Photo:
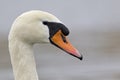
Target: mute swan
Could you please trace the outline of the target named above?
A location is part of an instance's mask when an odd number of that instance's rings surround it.
[[[68,53],[82,60],[82,56],[70,43],[66,37],[69,33],[69,31],[67,27],[57,18],[51,14],[49,13],[37,10],[32,10],[34,11],[29,11],[24,13],[17,18],[14,22],[11,28],[9,35],[9,50],[11,58],[12,68],[13,66],[13,71],[15,79],[16,80],[38,80],[38,74],[37,76],[36,66],[33,54],[33,48],[32,50],[33,44],[38,43],[50,43],[54,45]]]

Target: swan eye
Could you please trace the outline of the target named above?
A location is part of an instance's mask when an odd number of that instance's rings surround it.
[[[61,33],[61,37],[63,41],[63,42],[67,43],[66,37],[62,34]]]
[[[44,21],[43,24],[46,25],[47,25],[47,21]]]

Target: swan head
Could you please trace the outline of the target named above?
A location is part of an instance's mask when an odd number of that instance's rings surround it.
[[[49,13],[41,11],[34,10],[36,11],[32,11],[26,12],[19,16],[15,21],[12,26],[9,36],[9,40],[12,39],[16,39],[22,41],[26,43],[32,44],[37,43],[50,43],[63,50],[71,55],[76,57],[80,59],[81,61],[82,59],[82,55],[77,51],[78,50],[74,48],[67,38],[68,34],[69,36],[69,31],[67,27],[57,18],[53,15]]]

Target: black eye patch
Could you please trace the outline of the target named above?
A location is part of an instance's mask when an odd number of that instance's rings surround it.
[[[69,31],[67,27],[64,27],[66,26],[61,23],[53,22],[43,21],[43,24],[48,26],[49,30],[50,37],[51,37],[59,30],[61,30],[64,35],[67,36],[69,33]]]

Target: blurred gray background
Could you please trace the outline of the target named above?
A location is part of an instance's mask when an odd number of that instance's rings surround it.
[[[120,27],[120,0],[32,0],[17,0],[19,1],[13,0],[1,0],[0,3],[0,56],[0,80],[14,80],[11,63],[10,61],[10,57],[8,49],[8,44],[7,37],[12,24],[15,18],[21,14],[21,13],[32,10],[41,10],[49,12],[53,14],[59,18],[70,30],[71,32],[69,36],[69,38],[72,44],[82,53],[84,57],[83,61],[79,61],[79,60],[69,55],[53,46],[49,44],[38,44],[34,46],[35,57],[37,66],[38,75],[40,80],[93,80],[120,80]]]

